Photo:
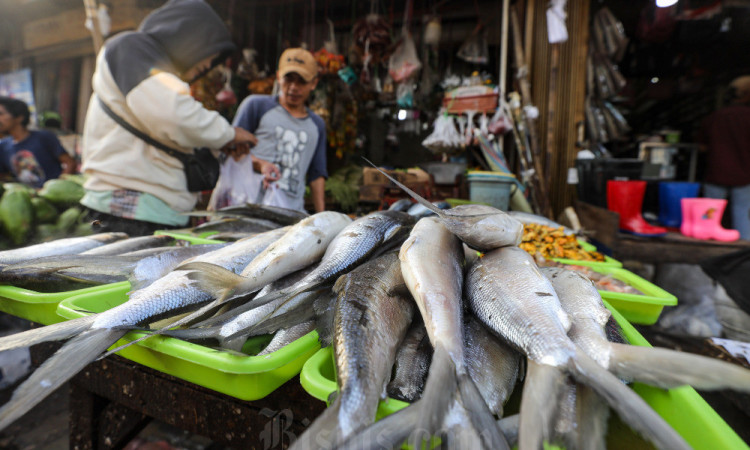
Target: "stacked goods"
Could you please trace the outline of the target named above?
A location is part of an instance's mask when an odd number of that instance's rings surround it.
[[[84,210],[77,205],[84,193],[80,178],[71,177],[66,179],[49,179],[38,192],[28,186],[18,183],[5,183],[2,187],[2,197],[0,197],[0,222],[2,230],[0,244],[6,247],[19,247],[32,241],[41,242],[72,235],[80,236],[91,233],[90,225],[83,223]]]
[[[582,248],[575,235],[570,234],[566,234],[563,228],[553,228],[545,225],[528,223],[524,225],[524,232],[522,241],[519,246],[533,256],[539,254],[545,259],[561,258],[579,261],[605,261],[604,255],[595,251],[588,251]]]

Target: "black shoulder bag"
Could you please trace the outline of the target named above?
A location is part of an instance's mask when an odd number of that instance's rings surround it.
[[[193,192],[197,192],[214,189],[220,173],[220,168],[218,160],[214,157],[209,148],[197,148],[192,155],[171,148],[157,141],[134,127],[113,111],[98,97],[101,106],[106,113],[117,123],[132,134],[150,145],[162,151],[179,160],[183,165],[186,178],[188,191]]]

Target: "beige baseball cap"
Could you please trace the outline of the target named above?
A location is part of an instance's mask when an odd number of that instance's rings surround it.
[[[737,98],[741,99],[749,95],[750,95],[750,76],[746,76],[748,75],[736,78],[730,83],[730,87],[734,88],[736,91]]]
[[[278,70],[279,76],[282,77],[289,73],[296,73],[303,77],[308,82],[312,81],[318,74],[318,64],[311,52],[301,48],[291,48],[284,51],[279,59]]]

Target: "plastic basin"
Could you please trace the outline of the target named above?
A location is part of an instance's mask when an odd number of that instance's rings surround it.
[[[272,336],[261,336],[250,338],[243,348],[243,353],[216,349],[165,336],[156,336],[121,350],[118,355],[176,377],[243,400],[254,400],[261,399],[298,374],[306,360],[320,348],[317,333],[313,331],[272,354],[261,356],[248,356],[258,353],[270,340]],[[107,310],[126,301],[129,287],[109,285],[108,289],[79,295],[63,300],[58,307],[58,314],[68,319],[72,319]],[[142,336],[142,332],[130,332],[110,348],[128,343]]]
[[[696,450],[748,449],[747,445],[705,401],[692,387],[683,387],[667,390],[636,383],[631,387]],[[300,375],[301,385],[311,396],[326,402],[330,396],[337,388],[335,380],[333,357],[331,347],[327,347],[319,350],[304,366]],[[613,307],[605,301],[605,306],[610,309],[614,318],[622,328],[625,338],[633,345],[650,346],[646,339]],[[624,442],[640,440],[626,426],[610,427],[610,435],[607,441]],[[406,407],[408,403],[388,398],[379,403],[377,419]]]

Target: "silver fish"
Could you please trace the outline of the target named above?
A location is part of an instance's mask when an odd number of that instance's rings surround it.
[[[16,263],[31,259],[49,256],[76,254],[116,241],[128,238],[128,234],[116,232],[117,233],[102,233],[84,237],[66,238],[48,242],[10,250],[0,251],[0,265],[4,265]]]
[[[79,254],[86,255],[119,255],[144,249],[166,246],[174,242],[175,238],[165,235],[152,235],[146,236],[133,237],[101,246],[85,251]]]
[[[392,203],[387,210],[406,212],[414,203],[410,200],[406,198],[404,198]]]
[[[338,295],[335,316],[335,335],[333,344],[339,393],[331,405],[305,432],[294,444],[293,448],[333,448],[374,421],[379,401],[383,397],[398,346],[408,329],[414,311],[413,302],[406,292],[397,255],[391,252],[367,263],[340,277],[336,282],[334,290]]]
[[[257,233],[267,231],[281,227],[283,225],[263,219],[238,217],[234,218],[223,218],[207,222],[199,225],[191,229],[191,233],[198,234],[215,231],[218,232],[244,232]]]
[[[303,322],[277,332],[267,346],[255,356],[263,356],[268,355],[280,349],[302,337],[308,334],[315,329],[315,323],[314,319],[309,321]]]
[[[0,410],[0,429],[4,428],[29,410],[94,359],[126,333],[129,328],[153,321],[166,314],[172,313],[209,301],[212,297],[194,286],[185,271],[174,271],[145,288],[129,293],[129,301],[104,312],[20,333],[0,339],[0,349],[8,349],[53,340],[58,340],[74,337],[48,359],[23,383],[15,390],[11,399]],[[230,270],[238,272],[261,251],[282,236],[286,230],[280,229],[256,236],[199,256],[194,259],[222,265]]]
[[[424,325],[421,320],[415,320],[405,337],[397,353],[394,367],[393,376],[387,387],[389,397],[412,403],[421,397],[432,357],[432,348]]]
[[[483,205],[460,205],[454,208],[442,210],[425,199],[375,166],[373,163],[369,163],[418,202],[436,214],[447,228],[469,246],[480,251],[487,251],[509,245],[518,245],[521,241],[523,233],[523,225],[518,221],[499,209]]]
[[[567,373],[580,382],[590,386],[606,399],[625,421],[661,448],[690,448],[683,439],[637,395],[578,348],[566,335],[572,324],[567,314],[563,311],[554,288],[540,272],[528,253],[516,247],[505,247],[488,253],[474,264],[468,272],[465,289],[470,309],[483,324],[524,353],[530,362],[522,398],[519,437],[519,448],[540,448],[552,435],[555,401],[566,384],[557,382]]]
[[[259,204],[246,203],[241,205],[234,205],[223,208],[217,211],[197,211],[188,214],[195,216],[210,216],[241,217],[262,219],[274,222],[283,225],[292,225],[309,216],[307,213],[291,209]]]
[[[559,228],[563,228],[563,232],[567,235],[572,235],[576,234],[575,231],[543,216],[520,211],[507,211],[510,216],[524,224],[535,224],[547,226],[555,229]]]

